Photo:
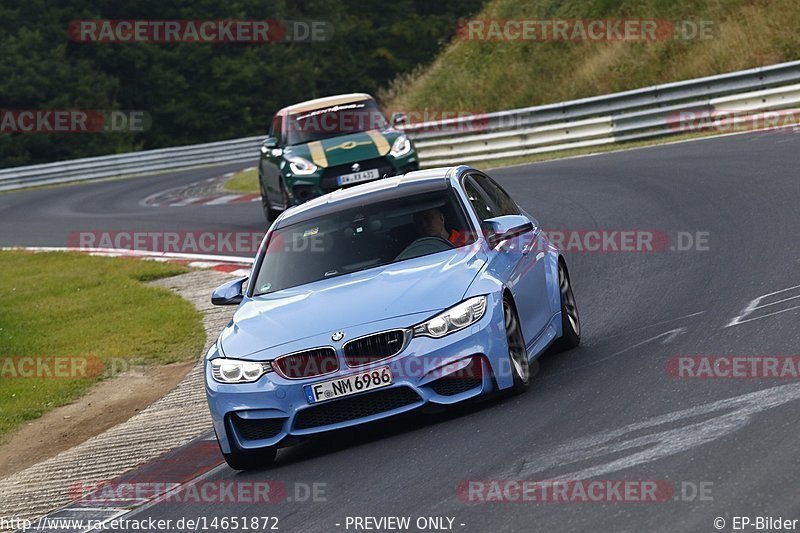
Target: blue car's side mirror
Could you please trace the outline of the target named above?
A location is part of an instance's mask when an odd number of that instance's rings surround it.
[[[228,282],[218,287],[213,291],[211,301],[212,305],[238,305],[243,299],[243,287],[248,278],[246,277],[242,277]]]
[[[487,240],[490,247],[494,248],[499,242],[519,236],[532,231],[534,227],[532,221],[523,215],[504,215],[485,220],[484,223],[488,226],[488,230]]]

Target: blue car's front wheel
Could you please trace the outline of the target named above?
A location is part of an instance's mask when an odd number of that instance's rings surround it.
[[[562,336],[556,341],[555,345],[558,350],[567,350],[576,347],[580,344],[581,336],[581,329],[580,318],[578,312],[577,305],[570,281],[569,274],[563,262],[559,261],[558,267],[559,279],[559,286],[561,305],[562,331]]]
[[[510,366],[513,378],[512,393],[520,393],[526,390],[530,381],[530,368],[526,346],[522,333],[517,313],[512,301],[507,296],[503,302],[504,317]]]

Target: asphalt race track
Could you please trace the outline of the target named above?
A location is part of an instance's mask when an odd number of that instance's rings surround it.
[[[796,481],[800,476],[797,439],[800,422],[800,382],[793,378],[689,379],[670,376],[666,363],[674,356],[750,355],[797,355],[800,351],[800,221],[800,136],[790,133],[753,133],[496,170],[490,173],[548,230],[641,230],[665,232],[677,248],[677,232],[707,236],[706,244],[688,250],[572,252],[566,254],[583,322],[583,346],[571,352],[543,356],[529,392],[519,397],[492,400],[444,414],[407,417],[359,429],[343,431],[280,452],[273,469],[241,474],[221,465],[204,480],[278,481],[287,485],[291,499],[297,484],[323,483],[324,495],[316,501],[293,501],[271,505],[162,502],[136,510],[125,518],[278,516],[280,531],[345,531],[346,517],[393,516],[448,516],[455,531],[714,531],[713,518],[722,516],[729,524],[733,516],[797,517],[800,510]],[[63,246],[69,231],[142,229],[264,231],[260,204],[148,208],[138,202],[163,189],[206,179],[231,169],[219,167],[166,175],[0,195],[0,244]],[[456,492],[464,480],[545,480],[561,477],[572,479],[668,481],[674,488],[674,497],[656,503],[465,503]],[[745,312],[751,300],[777,292],[762,299]],[[693,493],[702,485],[706,497]]]
[[[129,179],[113,180],[96,183],[0,194],[0,246],[33,246],[64,247],[72,244],[70,237],[83,232],[101,232],[135,234],[156,231],[162,232],[211,231],[258,231],[264,233],[267,228],[259,202],[225,205],[189,205],[181,207],[152,207],[141,204],[144,199],[157,193],[177,187],[186,186],[250,166],[254,163],[220,166]]]

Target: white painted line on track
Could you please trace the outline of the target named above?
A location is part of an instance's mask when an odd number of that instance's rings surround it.
[[[23,250],[49,252],[75,252],[116,254],[120,256],[130,256],[153,257],[172,259],[194,260],[203,261],[211,261],[219,263],[230,263],[246,265],[252,265],[253,259],[249,257],[185,253],[175,252],[165,252],[142,250],[134,250],[114,248],[88,248],[66,247],[2,247],[0,250]]]
[[[235,195],[227,195],[215,198],[209,201],[204,202],[203,205],[215,205],[226,204],[231,202],[236,199],[240,198],[242,195],[237,194]]]
[[[175,202],[164,204],[151,204],[155,207],[163,206],[176,207],[180,207],[184,206],[191,205],[200,201],[204,198],[187,198],[189,199],[182,200]]]
[[[136,513],[145,511],[179,493],[183,488],[193,484],[196,484],[215,475],[228,466],[224,462],[216,467],[193,479],[181,484],[177,485],[164,493],[133,509],[128,509],[124,514]],[[105,528],[101,526],[100,528],[90,529],[83,533],[89,533],[97,531],[103,531]],[[216,440],[216,437],[202,439],[205,440]],[[119,518],[119,514],[114,518]]]
[[[800,309],[800,305],[794,306],[760,315],[750,318],[745,318],[757,311],[764,308],[800,298],[800,294],[779,299],[777,301],[761,304],[762,301],[772,296],[800,289],[800,285],[790,287],[762,295],[750,301],[740,314],[735,317],[723,327],[729,327],[754,321],[773,316],[793,310]]]
[[[559,446],[549,453],[541,453],[523,460],[522,466],[518,464],[501,478],[522,479],[567,465],[629,451],[629,455],[609,460],[603,463],[554,477],[545,474],[544,479],[553,480],[580,480],[605,475],[681,453],[729,435],[745,427],[756,414],[800,399],[800,382],[788,385],[778,386],[657,416],[616,429],[601,432],[585,437],[581,437]],[[677,427],[642,435],[643,430],[674,423],[684,423]],[[712,415],[709,419],[695,420],[704,415]]]
[[[667,344],[671,342],[680,335],[687,332],[688,328],[684,327],[680,327],[666,331],[618,351],[610,355],[573,368],[571,368],[545,376],[547,378],[565,374],[591,367],[599,364],[652,342],[662,338],[661,344]]]
[[[193,261],[189,263],[186,265],[192,268],[208,268],[216,266],[218,263],[213,262],[199,261]]]
[[[707,311],[700,311],[680,316],[675,318],[667,319],[656,322],[630,330],[620,333],[605,336],[605,338],[613,338],[618,337],[623,335],[627,335],[633,332],[641,331],[647,329],[660,325],[666,324],[672,322],[701,315]]]

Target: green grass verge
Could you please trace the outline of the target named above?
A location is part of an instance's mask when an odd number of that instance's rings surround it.
[[[258,174],[257,168],[252,169],[236,173],[224,185],[225,190],[233,192],[246,193],[259,193]]]
[[[33,253],[22,251],[1,251],[0,256],[0,422],[0,440],[24,422],[37,418],[50,409],[72,402],[86,392],[91,385],[115,371],[123,370],[131,365],[160,365],[198,357],[205,340],[201,314],[187,301],[165,289],[146,286],[143,282],[187,272],[186,268],[180,265],[132,259],[95,257],[74,253]],[[63,377],[19,377],[35,368],[21,363],[20,358],[31,358],[35,361],[51,360],[50,369]],[[67,364],[59,372],[55,361]]]

